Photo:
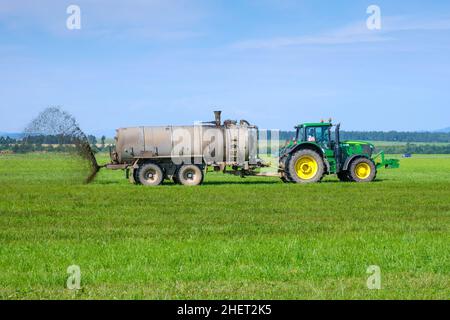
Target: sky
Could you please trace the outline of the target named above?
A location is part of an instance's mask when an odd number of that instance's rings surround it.
[[[86,132],[96,134],[113,133],[115,128],[139,125],[189,124],[213,119],[213,110],[222,110],[225,119],[245,119],[261,128],[289,130],[299,123],[331,118],[341,123],[344,130],[393,130],[408,131],[441,129],[450,126],[450,1],[312,0],[75,0],[0,0],[0,132],[20,132],[40,111],[50,106],[59,106],[73,114]],[[381,29],[369,29],[366,21],[373,15],[366,11],[371,4],[380,8]],[[67,29],[67,20],[73,21],[67,9],[70,4],[80,7],[80,29]]]

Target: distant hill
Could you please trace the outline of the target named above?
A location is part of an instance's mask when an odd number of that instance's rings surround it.
[[[449,127],[435,131],[437,132],[446,133],[450,133],[450,127]]]
[[[13,139],[20,139],[25,135],[22,133],[18,133],[4,132],[0,132],[0,137],[9,137]]]

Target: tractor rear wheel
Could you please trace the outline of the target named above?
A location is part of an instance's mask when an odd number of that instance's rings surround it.
[[[280,169],[282,170],[280,178],[285,183],[289,183],[291,182],[287,173],[286,174],[287,163],[288,157],[286,156],[282,156],[284,157],[280,158],[279,165]]]
[[[195,165],[182,165],[178,171],[177,174],[177,178],[176,178],[182,185],[191,186],[200,185],[203,181],[204,176],[203,171],[199,166]]]
[[[349,175],[352,181],[357,182],[370,182],[374,180],[377,172],[376,167],[372,160],[365,158],[361,157],[356,159],[351,162],[349,171]]]
[[[293,182],[298,183],[309,183],[320,182],[324,175],[325,171],[325,167],[324,162],[321,156],[316,152],[312,150],[308,149],[303,149],[293,154],[288,161],[287,171],[289,179]]]
[[[154,163],[146,163],[139,167],[139,168],[136,174],[137,178],[137,180],[140,184],[148,186],[155,186],[160,185],[163,181],[164,175],[162,170],[161,167]]]
[[[286,173],[281,173],[280,180],[281,178],[282,182],[286,183],[290,183],[291,182],[288,177]]]

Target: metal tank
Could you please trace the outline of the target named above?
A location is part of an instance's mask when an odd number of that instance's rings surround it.
[[[113,169],[126,169],[133,182],[144,183],[145,178],[140,169],[144,164],[152,163],[154,171],[166,179],[172,179],[176,182],[184,181],[180,173],[186,166],[190,166],[191,171],[195,171],[201,179],[200,183],[203,179],[203,172],[209,165],[218,170],[226,171],[227,166],[231,166],[234,172],[249,170],[254,166],[259,166],[257,151],[257,127],[244,120],[238,121],[227,120],[221,123],[221,111],[215,111],[215,121],[200,123],[188,126],[144,126],[117,129],[115,150],[111,152],[112,163],[106,167]],[[197,169],[202,170],[201,175]],[[161,182],[158,176],[158,184]]]

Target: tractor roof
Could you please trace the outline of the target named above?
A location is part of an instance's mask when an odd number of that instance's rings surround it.
[[[332,126],[332,123],[330,122],[321,122],[317,123],[304,123],[299,125],[298,127],[327,127]]]

